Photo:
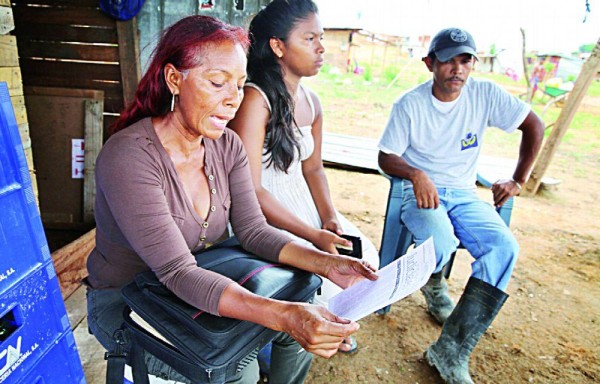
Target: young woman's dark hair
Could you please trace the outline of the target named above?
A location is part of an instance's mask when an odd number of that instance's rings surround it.
[[[172,63],[178,70],[183,71],[200,65],[202,58],[202,50],[224,41],[229,41],[241,45],[246,51],[249,45],[248,33],[243,28],[230,26],[217,19],[206,16],[191,16],[183,19],[169,27],[164,31],[158,44],[153,52],[151,61],[137,88],[134,101],[123,110],[119,118],[109,129],[111,134],[123,129],[144,118],[162,116],[169,112],[172,95],[165,81],[164,74],[165,64]]]
[[[307,19],[310,15],[318,13],[317,6],[310,0],[274,0],[255,16],[249,27],[251,43],[248,55],[248,65],[247,69],[249,80],[257,85],[265,92],[271,106],[271,115],[266,128],[266,153],[270,155],[269,166],[273,166],[277,169],[286,172],[293,160],[299,145],[295,137],[294,102],[284,83],[282,70],[273,51],[270,46],[270,39],[274,37],[279,39],[285,43],[291,31],[299,21]]]

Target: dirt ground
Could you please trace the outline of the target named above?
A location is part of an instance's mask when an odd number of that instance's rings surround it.
[[[480,383],[599,383],[600,379],[600,211],[598,204],[600,197],[600,158],[597,141],[591,155],[578,156],[577,146],[589,140],[597,140],[600,127],[600,106],[599,99],[584,99],[583,109],[594,112],[593,126],[582,132],[597,132],[589,137],[576,138],[559,149],[547,175],[560,180],[560,185],[533,198],[516,197],[511,226],[521,246],[521,253],[508,290],[510,297],[491,327],[478,344],[471,358],[470,369],[474,381]],[[438,337],[441,329],[425,312],[425,301],[419,292],[391,306],[391,312],[385,316],[371,315],[360,321],[361,328],[356,335],[360,350],[352,356],[338,354],[330,359],[316,358],[307,383],[409,383],[430,384],[441,383],[441,379],[422,357],[423,350]],[[328,169],[327,174],[336,208],[357,225],[379,248],[389,185],[383,176]],[[330,116],[329,126],[344,125],[344,133],[359,135],[382,129],[380,117],[359,115],[354,119]],[[470,274],[470,255],[460,250],[449,283],[452,297],[457,301]],[[387,116],[387,108],[365,104],[355,107],[355,111],[374,111]],[[490,192],[479,187],[481,197],[489,200]]]

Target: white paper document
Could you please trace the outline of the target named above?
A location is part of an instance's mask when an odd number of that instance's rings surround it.
[[[426,284],[435,268],[436,262],[434,250],[433,239],[429,238],[422,244],[383,268],[376,273],[379,277],[376,281],[364,280],[350,287],[329,299],[328,310],[341,317],[356,321],[376,311],[409,295]]]

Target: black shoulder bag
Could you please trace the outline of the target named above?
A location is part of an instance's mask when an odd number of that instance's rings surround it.
[[[240,371],[257,356],[258,352],[276,336],[277,332],[251,322],[216,316],[203,312],[181,300],[163,285],[151,271],[137,274],[135,281],[122,288],[123,297],[130,308],[169,342],[160,340],[131,319],[126,309],[124,326],[115,334],[117,345],[124,345],[126,360],[131,364],[135,383],[147,383],[147,370],[143,360],[144,349],[159,358],[195,383],[223,383]],[[196,259],[199,266],[229,277],[250,291],[260,296],[295,302],[310,300],[323,281],[317,275],[260,259],[243,250],[235,238],[231,238],[197,254]],[[107,367],[107,384],[110,376],[117,370],[122,384],[122,362],[116,369]],[[118,357],[118,353],[108,353],[108,357]]]

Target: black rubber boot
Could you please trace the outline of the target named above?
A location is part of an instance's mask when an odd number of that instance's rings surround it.
[[[455,309],[445,322],[439,339],[426,350],[424,355],[429,365],[436,368],[443,380],[449,384],[473,384],[468,367],[470,355],[481,337],[492,322],[508,297],[506,293],[476,278],[471,277]]]
[[[439,324],[443,324],[453,311],[455,306],[453,301],[448,295],[448,287],[442,271],[432,274],[429,280],[421,289],[422,292],[426,300],[429,313],[432,315]]]

